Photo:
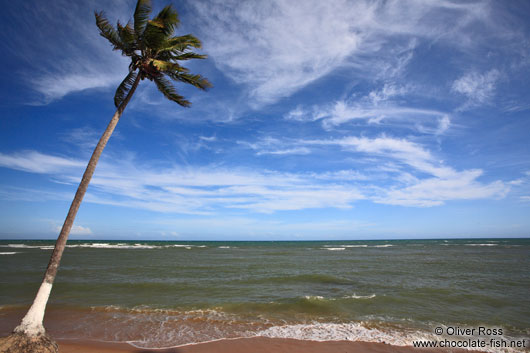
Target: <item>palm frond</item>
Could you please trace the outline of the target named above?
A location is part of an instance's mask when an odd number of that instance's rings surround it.
[[[162,48],[164,44],[167,40],[167,36],[165,32],[163,24],[149,20],[146,26],[143,37],[143,45],[148,48],[152,51],[157,52]]]
[[[198,59],[206,59],[208,55],[204,55],[191,52],[187,52],[187,53],[180,54],[178,55],[174,55],[174,53],[172,53],[172,60],[183,61],[183,60]]]
[[[159,90],[164,96],[170,100],[175,102],[184,107],[188,107],[192,104],[182,96],[178,94],[171,82],[166,79],[162,76],[154,77],[153,79]]]
[[[200,75],[196,74],[183,73],[177,72],[166,72],[167,75],[174,80],[190,84],[200,89],[205,90],[213,86],[208,80]]]
[[[146,79],[154,81],[161,93],[168,99],[184,107],[188,107],[192,104],[177,92],[174,83],[181,82],[192,85],[200,89],[205,90],[213,85],[208,80],[200,75],[191,74],[188,69],[180,65],[180,61],[195,59],[204,59],[208,56],[192,52],[196,48],[201,48],[201,41],[192,35],[174,36],[173,34],[179,23],[178,13],[170,5],[163,8],[154,18],[150,19],[152,8],[151,0],[137,0],[133,21],[124,25],[118,22],[116,27],[111,26],[102,12],[95,13],[97,25],[102,36],[109,40],[115,50],[121,50],[124,55],[130,57],[129,73],[117,88],[114,98],[114,102],[117,108],[121,107],[134,86],[140,80]]]
[[[138,39],[142,38],[145,28],[149,20],[149,16],[152,10],[151,1],[149,0],[138,0],[137,3],[134,14],[134,31]]]
[[[124,54],[130,57],[136,48],[136,43],[137,43],[134,30],[131,23],[129,21],[126,26],[122,26],[118,21],[117,28],[117,32],[124,47]]]
[[[152,21],[157,24],[160,25],[166,35],[171,35],[180,23],[177,11],[173,9],[171,5],[166,5],[168,6],[164,7]]]
[[[199,39],[190,34],[185,35],[173,37],[169,39],[161,46],[160,50],[168,51],[172,51],[183,52],[187,50],[192,47],[195,48],[201,48],[202,44]]]
[[[104,16],[103,12],[95,12],[96,24],[100,31],[100,35],[108,40],[113,46],[113,50],[123,50],[123,44],[118,33],[114,28]]]
[[[175,63],[168,61],[155,59],[150,62],[157,68],[157,70],[164,73],[169,72],[175,72],[184,73],[188,71],[189,70],[181,66],[177,63]]]
[[[137,75],[136,71],[130,71],[129,73],[117,88],[114,98],[114,103],[117,108],[120,106],[125,99],[129,92],[133,84],[137,77]]]

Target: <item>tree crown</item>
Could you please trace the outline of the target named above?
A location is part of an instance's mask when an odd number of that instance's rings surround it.
[[[208,80],[200,75],[190,73],[188,69],[180,65],[178,62],[193,59],[204,59],[208,56],[193,52],[192,48],[201,48],[201,42],[193,35],[174,36],[175,29],[178,28],[179,23],[178,13],[169,5],[163,8],[153,19],[149,19],[152,9],[151,0],[138,0],[134,13],[133,22],[129,21],[125,26],[118,21],[116,28],[111,25],[102,12],[95,12],[96,22],[100,35],[108,40],[112,45],[114,50],[119,50],[125,56],[130,57],[129,73],[118,87],[114,99],[115,106],[119,107],[127,95],[137,78],[141,80],[146,79],[154,82],[165,97],[185,107],[189,107],[191,103],[177,92],[172,81],[187,83],[204,90],[212,86]]]

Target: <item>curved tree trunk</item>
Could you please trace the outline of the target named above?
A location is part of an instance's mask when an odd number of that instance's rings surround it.
[[[98,143],[90,159],[71,205],[67,216],[60,232],[49,263],[45,273],[43,281],[39,289],[32,305],[19,326],[15,328],[14,333],[34,337],[40,336],[45,334],[45,330],[43,324],[43,320],[46,306],[57,272],[65,246],[79,208],[102,152],[115,128],[126,106],[130,100],[140,81],[140,75],[138,75],[126,97],[115,113]]]

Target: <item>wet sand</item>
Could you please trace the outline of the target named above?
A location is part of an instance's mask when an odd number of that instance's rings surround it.
[[[165,349],[143,349],[120,343],[110,343],[74,341],[59,341],[60,353],[213,353],[331,353],[431,353],[435,352],[456,353],[471,353],[473,351],[449,349],[433,349],[396,346],[380,343],[355,342],[347,341],[326,341],[322,342],[288,339],[257,337],[249,338],[229,339]]]

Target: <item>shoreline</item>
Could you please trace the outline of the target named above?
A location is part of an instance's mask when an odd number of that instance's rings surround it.
[[[316,341],[285,338],[253,337],[245,338],[223,339],[201,343],[189,344],[167,348],[139,348],[127,343],[118,343],[82,340],[58,340],[61,353],[209,353],[213,352],[218,353],[340,353],[346,352],[351,353],[424,353],[432,352],[445,353],[485,353],[483,352],[460,349],[424,348],[415,348],[411,346],[398,346],[382,343],[355,341]]]
[[[448,348],[413,348],[411,341],[396,344],[391,334],[381,341],[364,340],[360,338],[342,338],[334,339],[327,337],[322,339],[315,339],[308,337],[277,337],[264,335],[240,336],[226,336],[221,338],[180,344],[174,341],[172,346],[167,341],[165,346],[153,346],[148,344],[144,347],[135,345],[136,335],[129,335],[116,340],[105,340],[104,336],[110,339],[109,333],[126,332],[129,327],[126,322],[117,323],[102,333],[95,336],[86,331],[77,330],[75,335],[69,337],[60,334],[54,324],[65,321],[69,321],[72,312],[54,309],[49,310],[44,324],[51,329],[46,331],[59,343],[61,353],[209,353],[213,352],[220,353],[346,353],[386,353],[393,352],[412,353],[416,352],[479,353],[486,353],[486,351]],[[20,320],[24,312],[17,308],[4,308],[0,312],[0,339],[9,335],[12,329]],[[428,337],[418,338],[418,340],[429,341]],[[156,336],[160,331],[150,333]]]

